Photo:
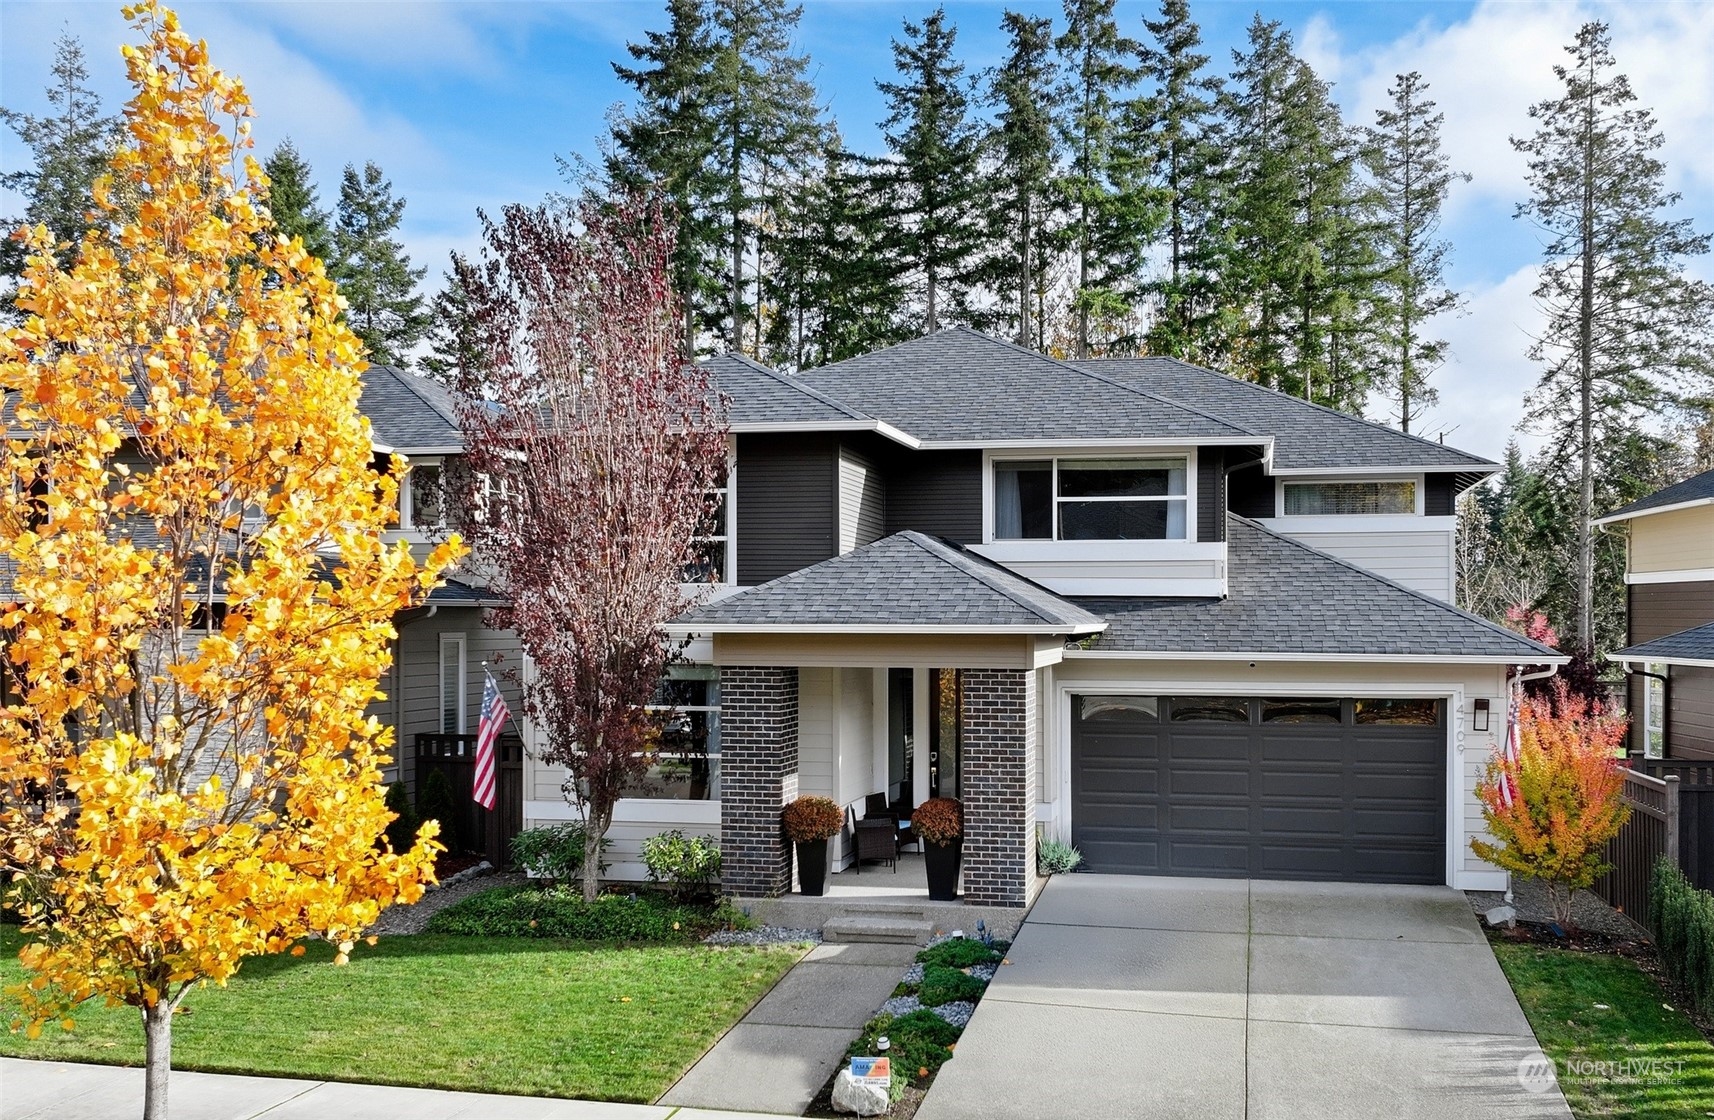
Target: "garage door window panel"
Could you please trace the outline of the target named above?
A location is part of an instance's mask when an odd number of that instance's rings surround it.
[[[1343,722],[1343,702],[1338,699],[1264,699],[1261,703],[1261,720],[1263,724],[1327,724],[1338,725]]]
[[[1174,723],[1191,722],[1210,722],[1247,723],[1251,721],[1249,700],[1243,698],[1221,697],[1173,697],[1170,701],[1170,718]]]
[[[1435,699],[1361,698],[1354,701],[1355,722],[1359,725],[1428,727],[1441,725],[1442,719],[1442,701]]]

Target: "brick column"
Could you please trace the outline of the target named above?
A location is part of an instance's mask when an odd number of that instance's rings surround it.
[[[1036,836],[1033,819],[1037,793],[1037,705],[1035,673],[1021,670],[969,669],[963,671],[961,786],[964,816],[963,899],[973,905],[1024,906],[1035,869]]]
[[[748,897],[775,896],[792,890],[791,848],[783,836],[780,810],[798,795],[798,676],[796,668],[723,666],[720,671],[720,756],[722,888],[729,893]]]

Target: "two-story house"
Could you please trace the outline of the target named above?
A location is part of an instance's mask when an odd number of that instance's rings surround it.
[[[1629,504],[1593,522],[1626,533],[1627,647],[1608,656],[1624,665],[1628,675],[1632,749],[1653,758],[1714,759],[1714,471],[1707,471]]]
[[[1160,358],[1068,364],[959,328],[794,376],[730,355],[709,364],[731,407],[733,463],[717,551],[725,559],[719,595],[671,627],[694,640],[674,687],[687,712],[648,795],[621,803],[612,872],[635,873],[634,839],[673,826],[720,837],[727,891],[759,896],[791,890],[793,865],[779,826],[780,808],[798,794],[823,794],[860,812],[871,794],[908,806],[939,794],[965,803],[964,896],[974,903],[1023,905],[1033,889],[1037,831],[1076,843],[1094,870],[1123,873],[1365,880],[1498,888],[1505,876],[1468,851],[1481,826],[1474,782],[1503,730],[1508,670],[1563,661],[1550,650],[1452,606],[1454,498],[1497,467],[1488,461],[1205,370]],[[565,819],[559,771],[529,764],[526,819]]]

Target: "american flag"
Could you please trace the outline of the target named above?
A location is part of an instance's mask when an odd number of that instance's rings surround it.
[[[1516,680],[1508,683],[1508,711],[1503,754],[1509,765],[1503,773],[1500,791],[1504,804],[1509,807],[1515,802],[1517,795],[1513,769],[1517,763],[1521,752],[1520,705],[1522,687]]]
[[[473,800],[488,810],[493,810],[495,803],[496,777],[495,744],[510,713],[504,698],[491,674],[484,669],[485,680],[475,753],[475,763],[472,792]]]

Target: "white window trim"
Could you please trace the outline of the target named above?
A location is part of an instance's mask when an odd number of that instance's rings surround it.
[[[1646,757],[1655,758],[1664,757],[1666,728],[1666,699],[1667,681],[1644,675],[1642,679],[1642,716],[1641,721],[1643,750]],[[1656,674],[1663,678],[1668,676],[1668,666],[1660,663],[1646,663],[1642,666],[1645,673]],[[1657,685],[1661,691],[1661,704],[1654,703],[1654,689]],[[1653,742],[1653,736],[1658,726],[1661,739],[1658,749]]]
[[[1184,458],[1186,462],[1186,491],[1182,498],[1186,503],[1186,534],[1184,538],[1169,538],[1146,542],[1121,542],[1129,544],[1140,543],[1173,544],[1198,542],[1197,448],[1193,447],[1145,447],[1110,448],[1044,447],[984,451],[982,480],[983,492],[982,544],[1014,544],[1063,545],[1072,547],[1113,542],[1062,540],[1058,537],[1058,472],[1060,459]],[[1053,480],[1052,487],[1054,510],[1052,538],[1021,541],[999,539],[994,534],[995,498],[995,463],[1001,462],[1037,461],[1046,459],[1053,463]],[[1113,501],[1139,501],[1135,498],[1095,498],[1070,500]],[[1177,495],[1162,495],[1158,500],[1181,500]]]
[[[467,726],[468,675],[466,635],[461,633],[442,633],[439,638],[438,652],[439,656],[438,671],[439,690],[436,707],[440,734],[465,734]],[[457,706],[456,727],[450,730],[445,728],[445,700],[447,693],[447,651],[454,646],[457,650]]]
[[[729,589],[737,586],[737,566],[738,560],[736,527],[738,495],[736,441],[729,439],[725,486],[712,488],[713,492],[724,492],[726,516],[724,539],[724,579],[717,583],[679,584],[685,594],[692,594],[704,588]],[[713,536],[699,536],[693,539],[700,541],[718,539]]]
[[[1275,493],[1275,516],[1294,520],[1316,518],[1336,518],[1342,521],[1408,516],[1425,517],[1426,474],[1396,475],[1375,475],[1362,476],[1316,477],[1302,477],[1284,476],[1276,478]],[[1286,514],[1285,489],[1287,484],[1309,485],[1379,483],[1394,483],[1414,482],[1414,513],[1407,515],[1392,513],[1358,514]]]
[[[444,531],[445,523],[424,527],[415,526],[411,481],[408,472],[399,485],[399,529],[417,533]],[[408,467],[412,470],[420,466],[442,469],[442,499],[444,507],[446,501],[445,492],[444,458],[440,456],[421,456],[412,458],[408,462]]]

